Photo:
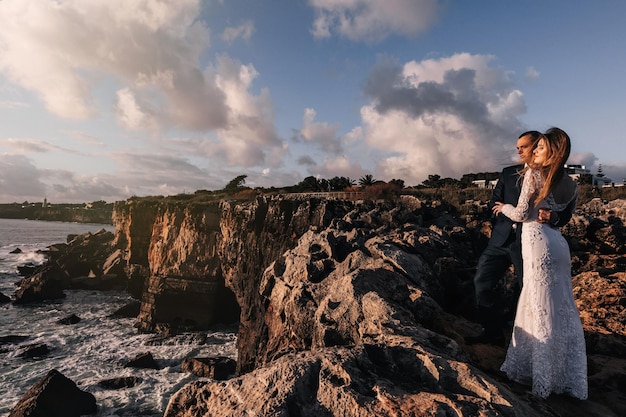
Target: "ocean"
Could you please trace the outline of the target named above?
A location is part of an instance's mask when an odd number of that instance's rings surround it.
[[[205,357],[224,356],[236,359],[236,329],[182,334],[167,339],[151,334],[138,334],[134,326],[134,319],[108,318],[110,314],[133,300],[129,295],[120,291],[65,290],[66,298],[37,304],[15,306],[11,303],[0,305],[0,336],[29,336],[25,341],[0,345],[0,416],[7,416],[23,394],[50,370],[55,369],[75,382],[80,389],[91,393],[95,396],[98,409],[96,416],[162,416],[171,395],[187,383],[201,378],[180,371],[180,361],[187,357]],[[16,289],[15,282],[19,280],[17,266],[29,263],[40,264],[46,260],[38,251],[52,244],[66,242],[67,235],[105,230],[115,231],[111,225],[50,222],[27,220],[0,219],[0,292],[10,297]],[[106,379],[136,375],[142,381],[134,387],[115,390],[100,387],[99,382]],[[18,356],[18,346],[43,342],[51,349],[48,355],[34,359],[25,359]],[[159,370],[149,369],[124,368],[125,363],[144,352],[150,352],[160,366]],[[72,314],[82,319],[75,325],[60,325],[57,321]],[[11,254],[18,247],[22,253]]]

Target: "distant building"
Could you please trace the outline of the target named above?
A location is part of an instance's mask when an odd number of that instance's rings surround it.
[[[491,180],[483,179],[481,180],[475,180],[471,182],[478,188],[487,189],[494,189],[498,181],[497,179]]]
[[[565,164],[565,172],[574,180],[578,181],[581,175],[591,175],[592,181],[592,185],[597,186],[603,186],[607,184],[611,184],[612,180],[602,175],[595,175],[591,174],[590,170],[585,167],[585,165],[571,164]]]

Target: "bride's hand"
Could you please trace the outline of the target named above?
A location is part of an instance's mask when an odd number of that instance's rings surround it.
[[[502,208],[504,204],[501,202],[495,202],[493,208],[492,207],[492,211],[496,216],[498,215],[502,212]]]

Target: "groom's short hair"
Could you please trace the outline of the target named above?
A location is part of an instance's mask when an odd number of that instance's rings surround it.
[[[531,141],[534,145],[537,142],[542,135],[542,133],[538,131],[534,130],[530,130],[523,133],[518,136],[518,140],[525,136],[530,136]]]

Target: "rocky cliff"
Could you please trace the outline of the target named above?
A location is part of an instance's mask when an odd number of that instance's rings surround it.
[[[170,400],[165,416],[242,416],[328,416],[435,415],[476,416],[626,416],[626,201],[610,202],[594,201],[582,207],[563,230],[572,250],[574,291],[585,330],[589,368],[590,400],[582,402],[558,395],[543,401],[531,395],[528,388],[508,381],[499,371],[505,352],[504,347],[464,344],[464,337],[479,331],[473,320],[473,279],[477,258],[486,243],[490,228],[485,205],[470,202],[459,213],[454,207],[435,202],[424,204],[409,196],[393,203],[357,202],[275,196],[244,202],[173,203],[162,200],[135,199],[117,203],[114,210],[115,237],[103,255],[105,267],[90,265],[91,277],[106,276],[124,266],[126,287],[142,301],[136,324],[140,331],[168,333],[206,328],[224,322],[239,322],[237,376],[227,381],[202,380],[185,386]],[[513,277],[509,272],[500,291],[506,306]],[[68,281],[84,285],[85,279]]]
[[[619,207],[587,207],[596,217],[580,212],[564,230],[572,247],[575,289],[585,326],[589,358],[591,401],[578,405],[561,397],[537,401],[525,388],[510,383],[497,371],[505,350],[487,346],[464,346],[463,337],[478,331],[472,320],[472,281],[476,260],[490,230],[481,207],[466,210],[469,214],[461,217],[453,208],[435,204],[423,205],[409,198],[397,204],[260,197],[250,203],[220,202],[180,206],[138,201],[121,202],[115,207],[116,246],[124,251],[130,273],[145,278],[139,326],[142,331],[166,331],[207,326],[219,321],[239,318],[238,351],[238,377],[226,382],[197,382],[182,389],[171,401],[166,416],[235,415],[246,412],[258,415],[432,415],[451,412],[464,416],[481,415],[622,415],[626,408],[621,382],[626,374],[624,244],[626,237]],[[502,289],[505,297],[509,295],[506,283]]]
[[[132,200],[116,203],[113,218],[116,228],[115,246],[124,252],[132,288],[141,288],[142,303],[137,325],[140,330],[166,332],[199,329],[218,323],[240,321],[240,330],[238,338],[239,370],[245,372],[257,366],[258,349],[262,349],[264,307],[258,293],[262,271],[285,251],[293,247],[304,233],[312,227],[326,227],[333,218],[342,217],[354,204],[349,202],[313,199],[293,200],[280,197],[268,198],[261,197],[252,202],[242,204],[226,201],[179,205],[154,201]]]

